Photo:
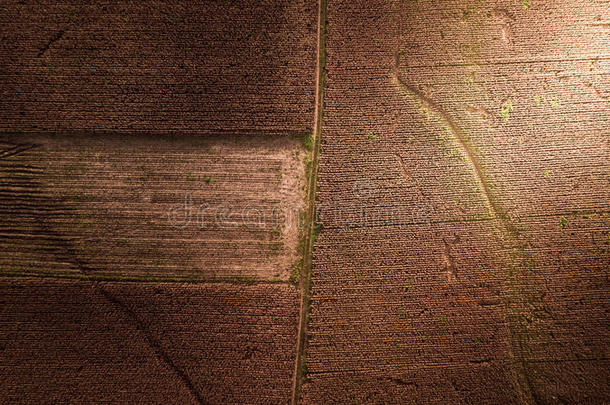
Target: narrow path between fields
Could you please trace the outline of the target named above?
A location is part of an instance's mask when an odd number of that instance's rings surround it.
[[[293,386],[292,405],[298,404],[306,365],[305,353],[306,347],[306,333],[309,316],[310,300],[311,270],[312,262],[313,246],[315,239],[315,205],[317,182],[318,163],[320,146],[321,131],[323,116],[326,55],[326,12],[327,0],[318,0],[317,54],[316,73],[316,87],[314,113],[313,138],[313,145],[311,153],[311,166],[308,174],[306,226],[304,234],[303,262],[299,286],[301,293],[301,301],[297,339],[297,347],[293,380]]]

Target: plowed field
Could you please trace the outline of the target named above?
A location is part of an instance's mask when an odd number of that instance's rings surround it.
[[[1,278],[0,283],[0,324],[0,372],[1,378],[0,397],[4,403],[90,402],[207,403],[281,403],[290,397],[298,315],[298,293],[291,285],[263,285],[241,286],[221,283],[204,285],[116,283],[94,283],[80,281]]]
[[[33,132],[118,131],[190,134],[248,133],[267,134],[304,133],[312,129],[314,105],[316,4],[308,1],[259,1],[213,2],[179,1],[129,2],[84,1],[61,2],[48,1],[20,2],[11,0],[0,5],[0,52],[3,62],[0,71],[0,130]]]
[[[610,404],[610,72],[610,3],[606,0],[449,0],[437,1],[361,0],[193,2],[10,1],[0,5],[0,358],[0,402],[110,402],[369,404]]]
[[[201,139],[106,135],[102,138],[95,136],[6,136],[1,136],[5,156],[0,162],[2,184],[0,212],[0,243],[5,254],[0,257],[0,272],[5,274],[86,276],[99,278],[176,279],[254,278],[287,280],[298,257],[299,220],[303,207],[304,151],[299,140],[234,137],[209,137]]]
[[[310,318],[305,359],[307,367],[302,399],[307,403],[603,403],[608,401],[608,292],[610,209],[610,122],[605,118],[610,112],[608,77],[610,70],[610,33],[607,28],[608,2],[465,2],[332,1],[328,3],[327,74],[317,197],[321,228],[314,250]]]

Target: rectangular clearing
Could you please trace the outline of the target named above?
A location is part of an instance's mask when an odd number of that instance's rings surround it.
[[[204,138],[132,136],[44,136],[4,135],[0,137],[3,153],[0,163],[0,246],[4,253],[0,258],[0,273],[16,275],[61,275],[79,277],[158,280],[179,279],[190,280],[239,278],[277,280],[287,280],[298,258],[299,224],[304,196],[304,148],[298,139],[236,136]]]

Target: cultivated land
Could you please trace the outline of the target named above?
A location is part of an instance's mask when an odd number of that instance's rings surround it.
[[[333,403],[609,403],[610,139],[610,5],[607,1],[349,0],[264,2],[53,3],[12,1],[2,5],[0,92],[0,318],[0,402],[38,402]]]
[[[67,280],[2,278],[0,282],[0,324],[0,372],[1,378],[0,397],[4,403],[92,402],[131,403],[135,402],[160,403],[285,403],[291,392],[298,319],[298,293],[293,286],[284,284],[260,284],[248,286],[222,283],[207,284],[97,283]]]
[[[0,162],[0,174],[2,181],[0,213],[0,247],[6,254],[0,258],[0,273],[15,275],[43,275],[124,279],[163,280],[201,280],[242,278],[287,281],[299,259],[299,223],[304,206],[305,151],[300,140],[283,137],[222,137],[188,138],[114,135],[86,136],[0,135],[4,157]]]
[[[328,3],[327,72],[317,199],[321,228],[314,248],[310,319],[307,331],[306,372],[301,397],[305,403],[575,403],[608,401],[608,298],[610,209],[609,104],[610,44],[607,2],[463,2],[333,1]]]
[[[78,1],[64,2],[46,1],[24,2],[4,1],[0,7],[0,51],[3,61],[0,71],[0,130],[29,132],[119,131],[190,134],[249,133],[265,134],[302,133],[310,131],[313,122],[316,27],[316,3],[308,1],[247,1],[219,2],[173,1],[134,2]]]
[[[317,5],[306,1],[215,2],[10,2],[0,5],[0,94],[0,325],[0,403],[78,402],[227,403],[288,403],[293,396],[302,295],[295,285],[301,267],[306,171],[314,119]]]

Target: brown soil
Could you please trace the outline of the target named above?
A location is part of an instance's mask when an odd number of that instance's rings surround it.
[[[311,132],[313,119],[316,22],[316,7],[312,1],[243,1],[215,3],[192,1],[144,3],[134,2],[79,1],[68,4],[45,0],[34,2],[5,1],[0,18],[0,57],[3,61],[0,77],[0,131],[54,131],[58,132],[89,131],[117,131],[194,134],[243,133],[277,134]]]
[[[178,284],[100,283],[94,286],[90,282],[2,278],[0,282],[0,313],[3,326],[0,330],[0,371],[2,382],[0,397],[3,402],[37,403],[50,402],[122,403],[131,402],[165,403],[169,400],[181,403],[283,403],[290,397],[298,315],[298,292],[290,285],[263,285],[243,286],[227,284],[192,285]]]
[[[308,328],[307,373],[301,399],[306,403],[607,403],[608,332],[605,320],[609,307],[607,286],[610,195],[609,122],[599,118],[608,115],[607,85],[601,78],[608,74],[610,44],[601,22],[608,6],[588,3],[531,2],[529,9],[517,2],[508,8],[504,2],[451,1],[442,3],[382,1],[368,2],[341,1],[328,4],[327,75],[317,200],[322,226],[315,246],[312,276],[311,311]]]
[[[607,1],[341,0],[328,2],[328,10],[305,1],[124,3],[63,4],[13,1],[1,6],[0,51],[0,282],[0,402],[123,402],[270,403],[421,403],[610,403],[609,271],[610,267],[610,43]],[[298,230],[304,208],[317,212],[316,222]],[[286,280],[302,263],[301,293]],[[313,152],[305,150],[298,136],[313,132]],[[311,177],[303,179],[306,159],[311,159]],[[312,198],[303,202],[305,183]],[[321,58],[316,66],[316,35]]]
[[[303,208],[304,153],[300,140],[241,137],[216,137],[203,139],[111,136],[1,136],[6,151],[32,146],[26,150],[0,160],[0,171],[4,185],[0,218],[3,230],[0,241],[4,254],[0,260],[2,274],[81,275],[81,265],[88,269],[89,276],[119,278],[170,279],[200,279],[242,277],[287,280],[294,264],[298,260],[299,216]]]

